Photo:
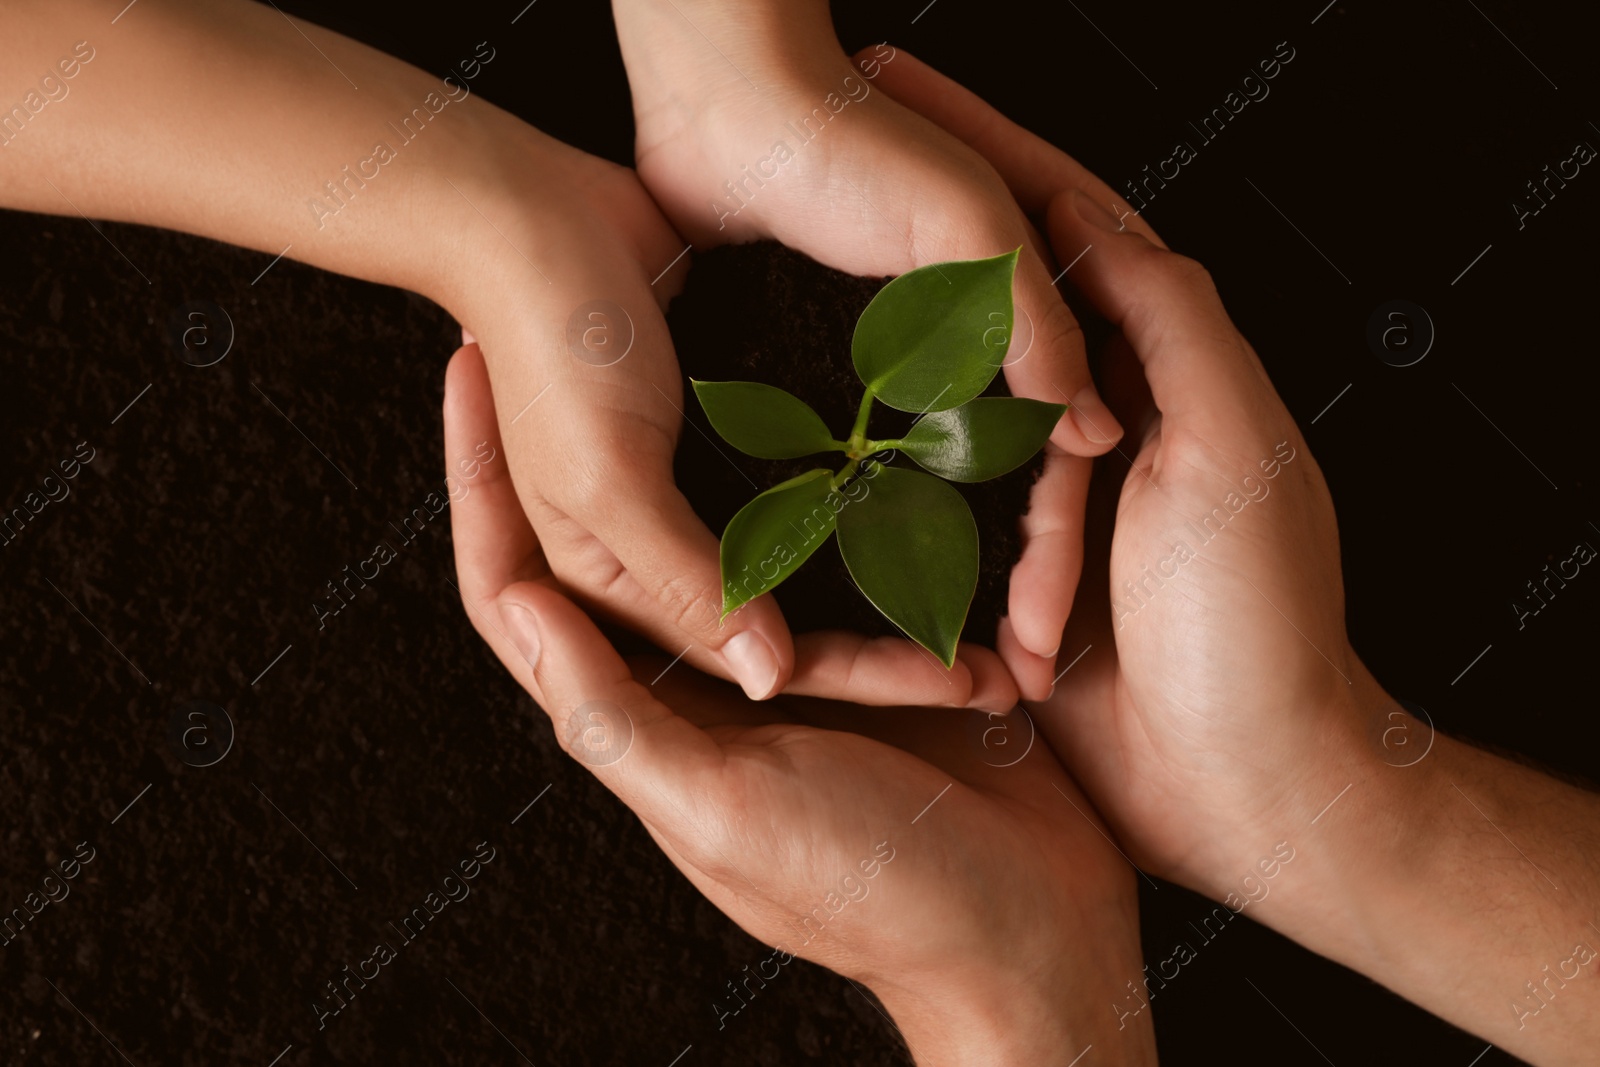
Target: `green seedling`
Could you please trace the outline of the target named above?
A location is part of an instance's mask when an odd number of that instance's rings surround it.
[[[868,600],[903,632],[951,668],[980,572],[977,525],[964,498],[946,482],[988,481],[1021,466],[1043,446],[1067,406],[1022,398],[981,396],[1003,363],[1013,326],[1012,286],[1018,251],[992,258],[929,265],[895,278],[877,294],[859,318],[851,343],[854,368],[866,388],[848,438],[836,439],[813,408],[784,390],[754,382],[691,382],[714,429],[736,449],[762,459],[788,459],[829,452],[842,452],[848,461],[837,471],[819,467],[773,487],[742,507],[723,532],[720,549],[724,617],[789,578],[834,532],[850,577]],[[874,401],[920,417],[901,439],[874,440],[867,431]],[[928,472],[885,466],[884,453],[903,453]]]

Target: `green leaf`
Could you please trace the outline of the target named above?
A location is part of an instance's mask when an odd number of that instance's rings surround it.
[[[918,421],[897,447],[934,474],[956,482],[979,482],[995,478],[1022,465],[1045,444],[1067,405],[1010,397],[980,397],[952,410],[929,414]]]
[[[829,450],[837,447],[821,417],[803,401],[782,389],[754,382],[702,382],[691,379],[694,390],[713,427],[726,441],[745,453],[763,459],[795,458]]]
[[[957,645],[977,583],[979,563],[977,526],[963,497],[947,483],[919,471],[891,469],[873,462],[870,473],[845,487],[849,501],[838,516],[839,546],[851,578],[872,603],[911,638],[937,656],[947,668],[953,666]]]
[[[872,393],[893,408],[919,413],[947,410],[964,404],[985,390],[1002,363],[1013,325],[1012,281],[1019,249],[990,259],[951,262],[919,268],[892,280],[877,294],[859,318],[852,340],[852,356],[857,373]]]
[[[817,468],[780,484],[759,495],[736,514],[725,529],[720,546],[721,573],[724,587],[723,618],[750,600],[774,588],[793,573],[835,530],[837,517],[848,501],[831,484],[832,471]]]

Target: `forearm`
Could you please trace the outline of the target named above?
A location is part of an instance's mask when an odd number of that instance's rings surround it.
[[[672,76],[678,98],[698,98],[711,89],[726,84],[757,93],[768,88],[768,77],[798,78],[816,72],[820,61],[834,66],[846,60],[835,36],[827,0],[612,0],[620,45],[638,100],[641,77],[651,82]]]
[[[1381,744],[1330,758],[1310,776],[1321,783],[1322,795],[1265,836],[1292,841],[1297,856],[1255,908],[1255,917],[1311,948],[1366,974],[1405,997],[1531,1062],[1549,1065],[1591,1063],[1600,1034],[1600,797],[1440,735],[1424,758],[1406,767],[1425,747],[1429,728],[1410,719],[1410,755],[1385,762]],[[1363,678],[1376,722],[1400,724],[1399,707]]]
[[[443,76],[423,72],[356,42],[253,2],[137,3],[117,16],[118,4],[38,1],[13,11],[0,52],[0,68],[8,72],[0,108],[15,104],[0,132],[0,205],[24,210],[134,222],[189,232],[291,258],[440,298],[454,287],[465,234],[493,235],[468,199],[488,199],[541,135],[471,94],[471,79],[494,54],[494,42],[463,46],[462,67]],[[525,176],[535,197],[540,175]]]

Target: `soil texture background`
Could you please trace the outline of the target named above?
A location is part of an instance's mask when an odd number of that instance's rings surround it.
[[[43,896],[46,874],[83,855],[68,888],[0,948],[0,1063],[34,1065],[615,1064],[906,1065],[898,1035],[860,988],[800,960],[719,1027],[728,985],[769,954],[694,892],[621,805],[559,748],[546,719],[475,636],[456,592],[447,512],[404,539],[390,527],[444,487],[439,408],[444,366],[460,335],[447,313],[416,297],[266,256],[142,227],[0,213],[0,507],[9,512],[74,463],[70,494],[41,508],[0,551],[0,916]],[[1146,216],[1172,245],[1206,263],[1326,474],[1338,509],[1349,625],[1356,650],[1393,695],[1427,711],[1438,728],[1592,780],[1600,775],[1591,721],[1600,578],[1577,578],[1522,628],[1511,603],[1581,540],[1600,545],[1591,408],[1598,380],[1590,313],[1600,274],[1587,249],[1600,228],[1600,177],[1579,176],[1522,226],[1510,204],[1578,139],[1600,144],[1581,105],[1600,89],[1576,10],[1434,4],[1067,5],[1047,16],[1033,3],[908,0],[836,10],[845,47],[888,41],[945,71],[1122,189],[1152,172],[1281,40],[1297,57],[1175,176],[1151,182]],[[1517,1061],[1242,916],[1213,939],[1196,931],[1213,905],[1173,884],[1141,879],[1145,956],[1154,970],[1184,942],[1196,955],[1152,1002],[1164,1062],[1500,1066]],[[419,15],[356,0],[281,6],[441,74],[486,38],[501,54],[474,90],[583,150],[631,163],[631,106],[605,3],[468,3]],[[1427,357],[1398,367],[1368,341],[1376,312],[1401,299],[1429,315]],[[398,952],[321,1027],[314,1003],[382,941]],[[320,625],[315,605],[385,538],[398,556]],[[208,368],[186,363],[172,333],[194,309],[228,356]],[[477,874],[408,942],[395,928],[467,861]],[[210,767],[183,762],[173,737],[199,725],[226,754]],[[843,317],[846,300],[792,298]],[[809,338],[773,337],[799,359]]]

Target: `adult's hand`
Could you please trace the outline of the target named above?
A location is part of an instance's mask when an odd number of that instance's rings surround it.
[[[484,41],[465,49],[443,79],[262,4],[230,0],[135,5],[113,18],[91,0],[31,0],[13,5],[0,50],[0,69],[47,72],[0,133],[0,206],[162,225],[264,251],[259,285],[274,285],[273,257],[286,257],[423,293],[449,309],[480,338],[492,368],[513,472],[557,575],[584,601],[763,698],[783,687],[873,702],[904,700],[905,687],[929,702],[967,703],[973,676],[965,663],[949,674],[931,668],[903,641],[869,643],[837,636],[808,639],[797,650],[771,598],[751,604],[723,624],[715,539],[672,486],[670,459],[681,425],[682,385],[661,311],[670,287],[682,280],[681,243],[631,172],[564,145],[476,96],[474,80],[491,64],[517,63],[512,42]],[[357,484],[364,461],[352,443],[344,452]],[[129,285],[144,281],[130,262]]]
[[[984,130],[990,159],[1017,186],[1055,174],[1059,191],[1049,198],[1048,231],[1059,256],[1090,248],[1070,277],[1088,301],[1120,330],[1105,370],[1106,394],[1140,442],[1103,462],[1104,490],[1091,505],[1091,559],[1061,658],[1067,669],[1053,698],[1035,708],[1046,735],[1138,861],[1345,963],[1502,1047],[1540,1064],[1589,1064],[1600,1036],[1600,865],[1600,798],[1432,732],[1387,695],[1361,663],[1346,636],[1337,529],[1329,489],[1252,348],[1232,324],[1207,273],[1195,262],[1167,251],[1108,210],[1116,201],[1087,192],[1068,161],[927,70],[916,87],[920,99],[964,106],[969,130]]]
[[[1046,464],[1024,524],[1025,551],[1010,587],[1005,658],[1028,695],[1043,697],[1081,565],[1082,513],[1091,457],[1107,451],[1123,432],[1091,382],[1079,325],[1053,286],[1048,254],[1002,180],[978,153],[873,86],[913,59],[887,45],[867,50],[853,64],[834,38],[826,0],[613,0],[619,37],[631,84],[636,122],[636,161],[642,179],[679,231],[697,246],[773,238],[835,268],[863,275],[893,275],[934,262],[992,256],[1022,246],[1015,287],[1017,334],[1003,366],[1012,393],[1071,405],[1046,448]]]
[[[1042,744],[1003,760],[976,740],[974,712],[901,709],[876,711],[791,698],[755,705],[729,687],[662,659],[626,664],[555,584],[509,478],[491,465],[451,507],[460,589],[474,625],[514,676],[548,712],[560,742],[640,817],[649,833],[691,881],[746,931],[777,949],[753,970],[767,981],[794,955],[819,962],[875,990],[900,1026],[920,1064],[1070,1064],[1092,1043],[1102,1063],[1154,1064],[1149,1016],[1129,1020],[1104,1010],[1104,1003],[1141,974],[1133,871],[1109,844],[1093,811]],[[499,442],[480,353],[468,345],[451,360],[444,403],[447,459]],[[1012,719],[1008,727],[1019,737],[1028,724]]]

